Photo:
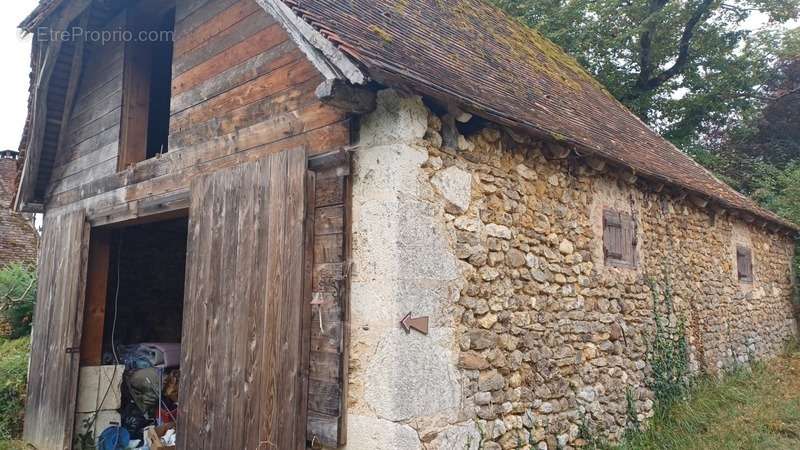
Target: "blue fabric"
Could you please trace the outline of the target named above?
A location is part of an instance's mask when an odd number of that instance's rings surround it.
[[[130,437],[129,433],[125,428],[113,426],[105,429],[101,434],[97,442],[97,450],[123,450],[127,448],[130,442]]]

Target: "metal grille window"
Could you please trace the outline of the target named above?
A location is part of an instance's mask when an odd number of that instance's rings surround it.
[[[603,218],[603,244],[605,264],[609,266],[631,268],[636,267],[637,261],[636,252],[637,242],[635,221],[632,215],[608,209],[604,211]]]

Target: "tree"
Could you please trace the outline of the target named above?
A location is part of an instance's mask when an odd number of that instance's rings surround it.
[[[37,276],[34,268],[17,263],[13,263],[0,269],[0,339],[5,338],[14,339],[30,335],[36,298]]]
[[[772,200],[783,194],[776,189],[783,186],[775,183],[778,177],[800,181],[796,173],[796,167],[800,162],[800,28],[788,32],[777,51],[778,59],[771,74],[760,94],[762,108],[749,115],[738,118],[717,142],[702,148],[697,148],[692,152],[696,159],[744,193],[753,194],[767,206],[773,206],[784,211],[789,211]],[[789,218],[800,221],[800,214]]]
[[[761,88],[770,77],[781,37],[780,32],[754,32],[743,29],[743,24],[757,14],[766,17],[772,24],[781,24],[798,17],[799,0],[576,0],[492,0],[497,4],[529,25],[534,27],[572,54],[619,99],[663,135],[684,149],[721,141],[730,122],[756,114],[763,104]]]

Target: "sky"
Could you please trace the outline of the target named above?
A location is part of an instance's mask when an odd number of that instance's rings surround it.
[[[39,0],[5,0],[0,11],[0,55],[2,55],[3,66],[0,71],[0,150],[18,148],[27,111],[31,35],[21,40],[16,27],[36,6]],[[745,28],[755,29],[764,24],[766,17],[755,15],[745,24]]]
[[[0,13],[0,55],[2,55],[3,66],[0,70],[0,150],[18,148],[26,116],[30,70],[29,66],[30,56],[31,36],[21,40],[17,31],[17,26],[36,6],[39,0],[5,0]]]

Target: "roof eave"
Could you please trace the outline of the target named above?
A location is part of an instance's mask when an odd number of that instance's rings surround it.
[[[524,123],[505,116],[500,112],[490,110],[480,105],[471,104],[469,100],[430,85],[421,80],[411,80],[407,75],[399,73],[393,73],[379,67],[367,58],[361,61],[374,79],[388,85],[396,84],[396,78],[401,78],[412,84],[405,83],[404,87],[414,89],[421,94],[430,96],[438,100],[448,102],[457,101],[464,110],[498,124],[519,131],[536,138],[548,140],[552,140],[552,132],[538,127],[533,124]],[[599,149],[588,146],[566,136],[558,142],[584,153],[604,159],[615,165],[629,169],[641,176],[653,181],[676,187],[694,195],[709,199],[730,211],[740,215],[751,215],[790,231],[795,234],[795,238],[800,238],[800,226],[776,216],[764,210],[757,211],[744,209],[730,203],[719,197],[703,192],[654,172],[645,172],[630,165],[625,161],[614,158]]]

